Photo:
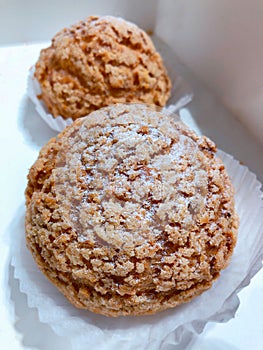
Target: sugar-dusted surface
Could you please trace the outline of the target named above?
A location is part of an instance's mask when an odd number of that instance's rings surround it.
[[[215,157],[215,145],[205,137],[199,137],[179,121],[166,114],[136,105],[117,105],[100,110],[77,122],[47,144],[42,150],[38,159],[29,172],[27,192],[27,213],[26,226],[28,246],[40,268],[75,306],[111,316],[148,314],[178,305],[191,299],[210,287],[222,269],[227,266],[235,245],[238,221],[234,209],[233,189],[222,162]]]

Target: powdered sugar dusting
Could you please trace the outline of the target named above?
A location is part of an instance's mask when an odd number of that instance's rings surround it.
[[[179,121],[163,112],[157,112],[144,105],[130,105],[118,104],[92,113],[88,117],[78,120],[43,149],[38,160],[30,171],[27,193],[27,235],[28,243],[36,257],[37,262],[45,261],[44,271],[49,277],[75,305],[108,315],[146,314],[174,306],[189,300],[209,287],[229,261],[236,239],[237,220],[233,203],[233,190],[221,161],[215,158],[215,145],[205,137],[199,137]]]

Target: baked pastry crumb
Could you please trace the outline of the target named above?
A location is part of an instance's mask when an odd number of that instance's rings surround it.
[[[207,138],[198,136],[177,119],[140,104],[118,104],[104,108],[76,121],[48,143],[41,151],[37,160],[29,172],[26,193],[26,233],[27,245],[40,269],[74,306],[109,316],[134,315],[146,315],[179,305],[192,299],[209,288],[229,262],[236,242],[238,223],[238,218],[234,208],[234,197],[233,188],[224,166],[215,154],[216,148],[213,142]]]
[[[35,67],[35,76],[40,85],[42,93],[39,98],[43,100],[49,111],[55,117],[60,116],[74,120],[102,107],[115,103],[126,103],[142,102],[163,107],[169,98],[171,89],[171,83],[161,57],[155,48],[149,36],[136,25],[122,19],[110,16],[91,16],[68,28],[62,30],[53,37],[51,46],[42,50]]]

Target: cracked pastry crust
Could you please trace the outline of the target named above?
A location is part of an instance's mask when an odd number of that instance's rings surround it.
[[[161,57],[157,52],[150,38],[144,31],[133,24],[122,19],[109,16],[98,17],[90,16],[85,20],[62,30],[53,37],[51,46],[42,50],[35,68],[35,76],[40,84],[42,94],[38,97],[43,100],[51,114],[55,117],[59,115],[66,119],[70,117],[74,120],[102,107],[115,103],[129,103],[140,102],[163,107],[170,96],[171,84]]]
[[[26,235],[27,245],[40,269],[76,307],[111,316],[151,314],[187,302],[209,288],[229,262],[236,242],[238,219],[234,207],[233,188],[222,162],[215,155],[216,149],[214,143],[207,138],[198,136],[181,122],[163,112],[158,112],[139,104],[130,105],[118,104],[93,112],[90,116],[79,119],[43,147],[36,162],[29,171],[26,193]]]

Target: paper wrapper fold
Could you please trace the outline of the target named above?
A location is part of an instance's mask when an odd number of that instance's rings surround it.
[[[165,65],[172,83],[172,87],[171,96],[165,109],[171,112],[175,113],[188,104],[192,100],[193,96],[192,90],[188,84],[178,73],[177,68],[179,65],[178,59],[169,46],[157,37],[152,37],[153,40],[158,51],[164,60]],[[43,101],[38,97],[41,93],[41,87],[34,75],[35,66],[32,66],[29,71],[27,83],[27,94],[33,103],[37,112],[40,116],[49,126],[53,130],[60,132],[73,122],[72,118],[65,119],[60,116],[54,117],[49,112]]]
[[[234,316],[239,304],[237,293],[244,287],[249,284],[252,277],[261,268],[263,252],[263,242],[262,238],[263,230],[262,220],[263,214],[261,185],[256,179],[255,175],[226,153],[219,151],[218,155],[223,161],[231,178],[236,190],[236,208],[240,218],[240,226],[237,243],[230,265],[222,272],[220,277],[214,284],[212,288],[190,302],[170,310],[165,311],[152,316],[109,318],[83,310],[79,310],[70,305],[62,295],[41,273],[38,269],[25,245],[25,236],[23,230],[12,233],[16,236],[12,240],[12,264],[14,268],[14,277],[19,280],[21,292],[26,293],[29,307],[37,309],[40,321],[49,324],[56,334],[69,338],[73,349],[105,349],[109,350],[119,348],[123,350],[145,349],[150,350],[170,348],[172,345],[174,350],[194,333],[200,333],[208,321],[225,322]]]

